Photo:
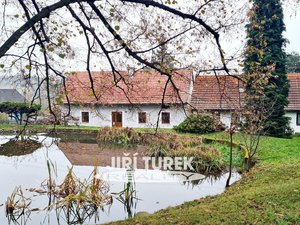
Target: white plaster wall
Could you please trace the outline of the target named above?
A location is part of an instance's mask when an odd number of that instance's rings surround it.
[[[285,116],[291,118],[290,123],[291,128],[293,129],[295,133],[300,133],[300,125],[297,125],[296,122],[297,116],[297,112],[286,112]],[[228,127],[230,127],[231,119],[231,113],[227,112],[221,112],[220,115],[220,121],[226,125]]]
[[[229,128],[231,123],[231,113],[229,112],[220,112],[220,121],[224,124],[225,124],[226,127]]]
[[[152,128],[156,127],[160,105],[142,105],[137,107],[133,107],[126,105],[117,105],[115,106],[99,106],[95,108],[80,106],[71,106],[71,115],[80,120],[76,123],[79,125],[86,126],[97,126],[102,127],[106,126],[111,127],[112,125],[112,112],[122,112],[123,120],[123,127],[140,128]],[[182,122],[186,117],[184,110],[180,107],[178,108],[174,107],[170,107],[170,108],[162,110],[162,112],[170,112],[170,124],[161,124],[161,114],[159,120],[159,128],[172,128]],[[138,123],[138,111],[146,112],[147,118],[147,123],[143,124]],[[89,123],[83,123],[81,119],[81,112],[89,112]],[[62,109],[65,113],[67,111],[67,107],[62,107]],[[70,121],[69,124],[74,126],[74,122]]]
[[[79,106],[71,106],[71,115],[74,117],[79,119],[77,123],[70,121],[69,125],[77,124],[83,126],[92,126],[105,127],[105,126],[112,127],[112,120],[111,113],[115,111],[122,112],[123,118],[123,127],[140,128],[155,128],[157,122],[160,106],[154,105],[142,105],[137,108],[133,108],[127,105],[119,105],[115,106],[98,106],[95,110],[95,108]],[[159,120],[159,128],[172,128],[182,122],[186,117],[186,116],[182,108],[171,107],[171,108],[163,110],[162,112],[170,112],[170,124],[161,124],[161,114]],[[287,117],[291,118],[290,124],[293,129],[296,133],[300,133],[300,126],[296,124],[296,120],[297,112],[287,112],[286,115]],[[230,128],[231,118],[231,112],[220,112],[220,121]],[[146,112],[147,116],[147,124],[138,124],[138,112],[140,111]],[[89,112],[89,123],[83,123],[81,119],[81,112]],[[62,110],[66,112],[67,108],[62,106]]]
[[[291,117],[290,124],[291,128],[293,129],[295,133],[300,133],[300,125],[297,125],[296,121],[297,117],[297,112],[286,112],[285,116],[289,117],[290,119]],[[298,113],[300,113],[299,111]]]

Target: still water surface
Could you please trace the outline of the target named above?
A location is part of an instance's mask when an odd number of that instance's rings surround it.
[[[72,224],[68,222],[63,211],[58,212],[54,210],[33,212],[28,216],[23,216],[14,221],[9,221],[5,214],[5,204],[7,197],[11,195],[14,189],[19,185],[24,192],[24,195],[32,200],[29,207],[43,209],[48,205],[48,199],[46,195],[41,196],[31,192],[26,191],[26,189],[40,187],[41,183],[48,178],[47,159],[51,160],[57,170],[57,175],[56,180],[59,185],[62,182],[72,164],[69,160],[64,152],[58,147],[59,145],[56,139],[40,135],[36,137],[38,141],[42,142],[42,147],[32,153],[25,155],[7,157],[0,154],[0,183],[1,187],[0,202],[0,217],[1,225],[10,224],[24,224],[33,225],[42,224],[61,225]],[[222,193],[225,189],[225,184],[228,173],[216,178],[199,175],[201,179],[195,182],[188,182],[181,176],[166,171],[137,169],[134,172],[136,197],[130,207],[126,207],[119,201],[113,198],[113,203],[105,207],[96,214],[84,220],[83,224],[99,224],[111,221],[121,220],[131,217],[140,212],[146,212],[151,213],[170,206],[174,206],[210,195],[214,195]],[[127,180],[125,169],[114,168],[101,164],[98,168],[99,172],[109,185],[110,189],[110,193],[118,193],[123,190]],[[73,171],[76,176],[81,179],[87,179],[95,168],[91,165],[85,165],[79,161],[73,167]],[[82,160],[88,152],[89,144],[95,153],[95,147],[95,143],[85,143],[85,151],[83,151]],[[0,138],[0,145],[5,143],[15,136],[3,135]],[[234,182],[240,179],[240,175],[234,172],[232,180]]]

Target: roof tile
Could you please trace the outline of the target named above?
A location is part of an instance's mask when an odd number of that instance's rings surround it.
[[[164,104],[168,104],[181,103],[181,99],[185,104],[190,99],[190,81],[192,72],[188,70],[180,70],[182,71],[177,71],[172,74],[172,80],[176,87],[175,89],[171,82],[168,82],[168,77],[153,71],[139,71],[130,77],[127,72],[120,72],[121,76],[119,75],[114,76],[112,72],[92,72],[92,76],[96,95],[98,98],[98,101],[92,93],[90,79],[87,72],[80,72],[72,73],[67,79],[66,85],[67,87],[67,92],[71,103],[88,104],[103,104],[107,105],[118,104],[161,104],[163,98],[165,85],[166,89],[164,100]],[[63,100],[66,104],[66,99]],[[177,94],[177,87],[179,94]]]
[[[197,76],[196,79],[192,95],[191,103],[196,109],[201,110],[232,110],[238,108],[242,106],[244,102],[244,95],[243,91],[242,84],[239,80],[233,77],[225,76]],[[288,100],[289,100],[289,104],[286,110],[293,111],[300,110],[300,73],[295,73],[291,74],[286,74],[290,82],[290,88]]]
[[[243,101],[243,95],[241,82],[237,79],[233,77],[227,76],[220,76],[222,75],[214,76],[208,75],[206,76],[197,76],[195,82],[192,95],[191,103],[196,109],[201,110],[229,110],[238,108],[242,105]]]
[[[289,104],[287,108],[286,106],[286,110],[300,110],[300,73],[292,73],[294,74],[289,74],[287,75],[290,82],[290,88],[289,95],[288,100],[289,98]]]

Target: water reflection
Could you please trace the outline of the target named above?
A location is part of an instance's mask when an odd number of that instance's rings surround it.
[[[16,217],[10,219],[5,216],[4,210],[0,211],[0,218],[1,224],[27,224],[41,224],[62,225],[78,223],[93,224],[99,224],[132,217],[139,212],[145,212],[152,213],[158,210],[210,195],[215,195],[223,192],[225,188],[226,178],[227,174],[220,176],[217,180],[201,175],[190,180],[190,176],[167,171],[137,169],[133,171],[128,171],[124,169],[108,167],[101,162],[98,173],[101,177],[110,187],[108,194],[113,194],[114,200],[112,204],[95,209],[93,206],[80,208],[81,202],[74,200],[69,206],[57,207],[54,204],[57,200],[55,195],[46,192],[42,195],[28,190],[34,188],[40,187],[41,183],[47,185],[49,174],[47,160],[51,161],[52,166],[57,172],[52,171],[52,177],[56,179],[56,184],[62,184],[68,171],[73,165],[73,174],[82,181],[87,180],[94,169],[95,157],[103,158],[107,154],[114,155],[119,154],[123,154],[124,150],[110,149],[106,149],[94,143],[61,142],[57,145],[55,139],[39,135],[37,141],[42,143],[41,147],[34,151],[28,155],[9,157],[0,155],[0,178],[1,186],[0,205],[6,202],[8,196],[10,196],[15,187],[21,185],[24,191],[23,195],[32,200],[30,204],[31,209],[39,209],[39,213],[34,211],[29,214],[24,213],[22,216],[16,215]],[[70,148],[67,154],[64,149],[60,150],[61,144],[68,144],[72,146],[78,145],[80,148]],[[0,145],[8,142],[12,137],[0,136]],[[70,160],[69,153],[77,155],[78,164]],[[239,174],[234,174],[233,182],[240,178]],[[138,151],[134,148],[132,152]],[[88,158],[90,163],[86,163]]]
[[[42,146],[42,144],[34,137],[24,136],[23,136],[16,138],[14,137],[7,140],[7,141],[0,145],[0,155],[7,156],[7,157],[18,156],[27,155],[32,153]]]
[[[59,139],[61,143],[82,143],[91,144],[95,144],[97,143],[96,139],[97,139],[98,132],[92,132],[92,130],[89,134],[85,134],[73,132],[66,132],[52,133],[50,137],[51,137],[55,139]]]
[[[63,152],[68,159],[73,165],[80,166],[93,166],[95,165],[104,167],[108,166],[112,166],[113,162],[112,158],[124,157],[124,153],[128,154],[133,155],[137,158],[137,168],[145,168],[144,160],[141,159],[147,155],[147,147],[141,145],[128,147],[121,147],[114,145],[107,145],[95,143],[68,142],[61,142],[57,145]]]

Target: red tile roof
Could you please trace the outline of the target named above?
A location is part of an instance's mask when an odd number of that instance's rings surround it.
[[[177,71],[172,74],[172,79],[179,91],[179,96],[170,81],[167,84],[168,77],[153,71],[139,71],[130,76],[125,72],[121,72],[122,78],[118,74],[115,80],[112,72],[92,72],[92,76],[96,95],[99,99],[97,101],[91,89],[91,83],[87,72],[78,72],[70,74],[67,78],[66,84],[67,88],[67,92],[71,103],[88,104],[103,104],[107,105],[118,104],[158,104],[162,103],[164,88],[167,85],[164,101],[165,104],[172,104],[181,103],[180,98],[185,103],[189,101],[190,97],[190,88],[192,71],[187,70]],[[64,101],[66,104],[66,99]]]
[[[243,105],[244,99],[242,84],[239,80],[233,77],[223,76],[197,76],[196,79],[192,95],[191,105],[200,110],[231,110],[238,108]],[[288,100],[289,100],[289,104],[286,110],[291,111],[300,110],[300,73],[296,73],[292,74],[286,74],[290,82],[290,88]]]
[[[290,111],[297,110],[299,111],[300,109],[300,73],[292,73],[294,74],[289,74],[287,75],[290,82],[290,88],[289,95],[288,100],[289,98],[289,104],[287,108],[286,106],[286,110]]]
[[[235,109],[239,108],[242,104],[243,100],[243,90],[241,82],[237,79],[233,77],[225,76],[219,76],[221,75],[215,76],[208,75],[206,76],[198,76],[196,77],[192,95],[191,104],[194,107],[198,110],[228,110]]]

